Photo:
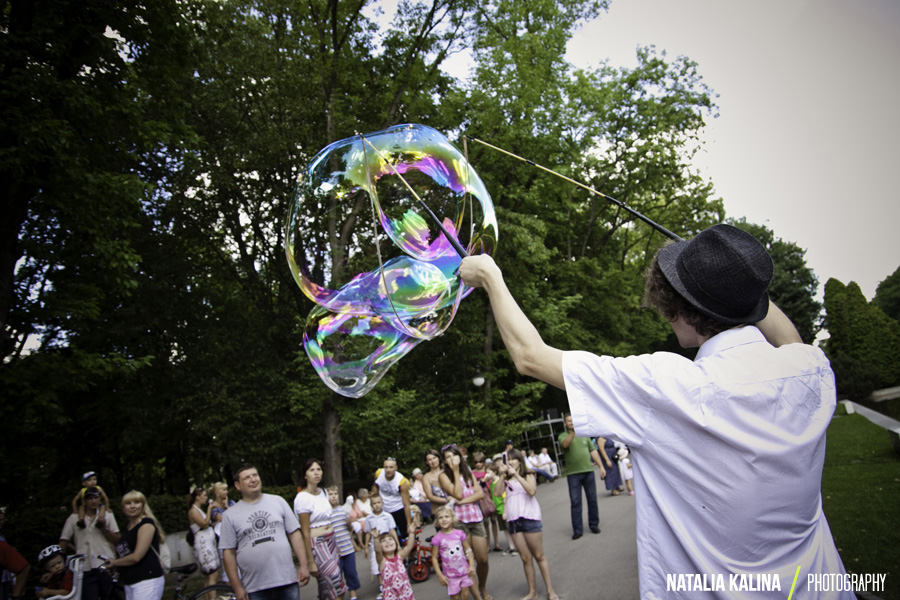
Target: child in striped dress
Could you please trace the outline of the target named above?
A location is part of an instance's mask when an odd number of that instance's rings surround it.
[[[339,503],[339,493],[337,485],[326,486],[330,503],[332,507],[331,524],[334,531],[337,545],[340,556],[340,564],[350,595],[351,600],[357,598],[357,591],[361,586],[356,568],[355,549],[348,526],[351,517]]]

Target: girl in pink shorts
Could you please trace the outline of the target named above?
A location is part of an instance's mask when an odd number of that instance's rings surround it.
[[[456,516],[452,509],[442,506],[435,511],[435,523],[439,531],[432,539],[432,561],[433,567],[439,578],[441,584],[447,587],[449,596],[454,600],[468,600],[468,588],[474,586],[473,578],[475,574],[475,564],[471,548],[464,532],[454,528]]]

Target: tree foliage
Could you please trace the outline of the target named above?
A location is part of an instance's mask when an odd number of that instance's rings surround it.
[[[878,284],[872,303],[878,307],[888,316],[896,321],[900,322],[900,267],[889,276]]]
[[[108,3],[30,2],[16,0],[3,4],[0,46],[0,112],[0,178],[3,186],[4,210],[0,212],[0,349],[4,364],[0,367],[3,483],[12,497],[46,492],[61,465],[73,462],[69,444],[80,431],[90,437],[111,415],[92,391],[103,386],[115,388],[151,363],[152,356],[132,344],[131,332],[118,327],[117,311],[135,295],[140,284],[141,257],[135,246],[146,225],[143,206],[150,196],[153,169],[161,161],[177,160],[190,133],[179,119],[179,91],[190,73],[184,58],[190,54],[192,38],[185,24],[171,17],[178,14],[178,3],[166,1],[125,8]],[[40,348],[27,355],[26,347],[37,340]]]
[[[407,471],[420,462],[425,449],[453,441],[490,452],[521,431],[539,409],[566,406],[563,393],[518,376],[500,342],[486,298],[478,291],[465,300],[446,335],[416,348],[362,400],[335,397],[321,384],[301,348],[303,322],[312,305],[294,284],[283,256],[281,227],[299,170],[322,148],[337,139],[403,122],[422,122],[455,136],[465,132],[583,181],[687,237],[724,218],[722,203],[690,164],[702,129],[716,108],[695,62],[648,48],[639,50],[637,68],[575,70],[564,61],[566,43],[579,22],[602,15],[605,1],[405,0],[387,27],[369,18],[365,1],[307,0],[165,0],[127,9],[114,3],[69,4],[49,1],[4,4],[2,114],[0,169],[10,206],[0,230],[0,312],[3,316],[0,476],[3,501],[67,503],[86,469],[98,470],[109,492],[186,493],[190,484],[226,479],[241,460],[256,462],[268,484],[291,485],[306,457],[324,457],[331,481],[367,482],[385,455],[397,456]],[[554,346],[620,355],[651,350],[666,342],[669,329],[657,315],[641,309],[642,271],[665,238],[606,200],[469,141],[469,157],[494,197],[501,229],[497,256],[516,298]],[[469,49],[475,61],[468,79],[456,81],[440,69],[448,56]],[[488,380],[480,389],[470,383],[478,371]]]
[[[834,370],[839,394],[858,400],[866,400],[873,390],[900,385],[900,364],[896,359],[900,350],[900,324],[888,317],[877,307],[868,303],[858,285],[854,281],[846,285],[833,278],[825,283],[825,326],[831,335],[823,345]]]
[[[714,110],[710,94],[692,62],[682,56],[673,61],[651,48],[639,50],[636,69],[615,69],[602,65],[593,71],[576,71],[564,62],[564,47],[579,19],[595,17],[606,5],[598,2],[569,5],[541,1],[534,6],[500,2],[496,13],[479,20],[475,48],[476,63],[470,83],[448,99],[462,131],[592,186],[660,222],[671,224],[686,236],[724,218],[721,202],[712,197],[712,187],[691,170],[690,159],[698,148],[697,134]],[[492,193],[502,228],[497,257],[513,293],[549,344],[566,349],[578,348],[612,355],[647,351],[666,339],[667,329],[657,316],[640,308],[643,269],[665,238],[607,201],[523,163],[470,143],[470,156]],[[494,334],[490,315],[473,319],[482,326],[487,341],[480,367],[489,375],[483,401],[528,401],[534,406],[564,409],[565,395],[518,377]]]
[[[822,305],[815,298],[819,282],[813,271],[806,265],[805,250],[795,244],[776,237],[773,231],[764,225],[752,224],[743,219],[729,220],[731,224],[750,233],[765,246],[773,260],[774,266],[774,274],[769,289],[770,298],[793,322],[805,343],[811,344],[818,332]]]

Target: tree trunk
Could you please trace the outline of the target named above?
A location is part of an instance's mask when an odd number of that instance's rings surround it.
[[[495,322],[492,310],[488,304],[485,319],[485,337],[483,349],[484,359],[484,369],[483,374],[485,377],[485,382],[482,393],[483,395],[482,400],[485,406],[489,406],[489,402],[491,397],[491,378],[487,376],[491,370],[492,362],[492,345],[495,328]]]
[[[324,485],[338,485],[339,497],[343,499],[342,480],[342,452],[340,442],[340,420],[335,403],[341,398],[335,392],[324,401],[323,408],[323,417],[325,434],[324,445]]]

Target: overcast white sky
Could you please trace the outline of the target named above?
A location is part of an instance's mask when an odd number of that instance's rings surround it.
[[[569,46],[568,60],[578,67],[596,66],[606,58],[614,66],[635,66],[635,48],[652,44],[672,56],[685,55],[697,62],[704,80],[716,93],[720,116],[709,123],[705,150],[696,163],[723,199],[728,215],[767,225],[777,236],[807,249],[807,263],[820,279],[820,289],[829,278],[857,282],[870,300],[878,283],[900,267],[900,194],[895,184],[900,165],[900,0],[757,0],[751,3],[728,0],[612,0],[609,11],[577,32]],[[447,69],[456,76],[465,76],[468,57],[456,56]],[[385,18],[393,16],[396,0],[384,0]],[[663,224],[677,232],[678,224]]]

